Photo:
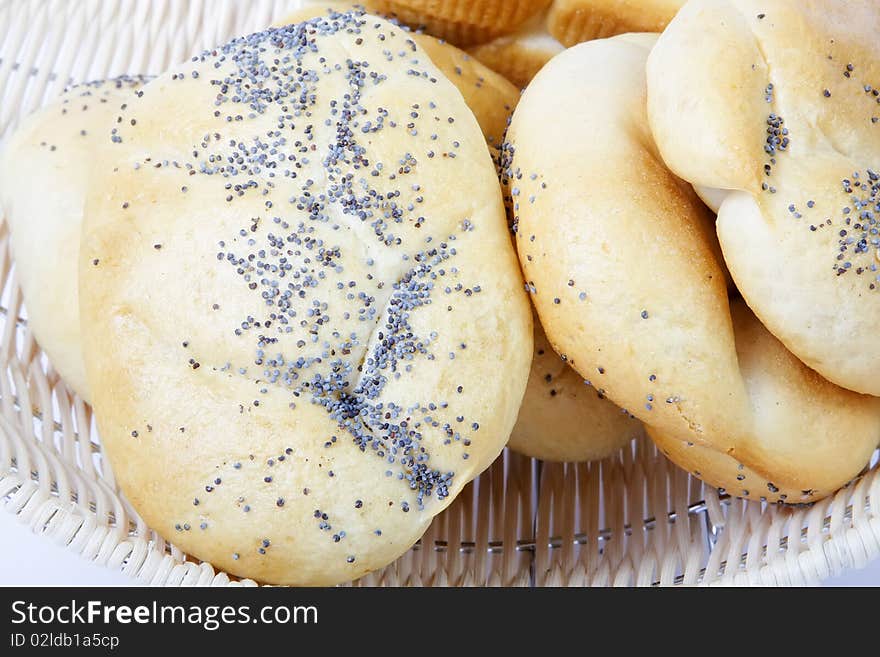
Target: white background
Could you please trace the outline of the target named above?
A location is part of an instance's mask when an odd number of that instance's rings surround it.
[[[46,538],[34,535],[28,526],[21,524],[14,515],[0,508],[0,585],[132,585],[138,582],[121,573],[89,562],[66,548],[56,545]],[[880,586],[880,558],[861,570],[847,572],[828,581],[825,585],[850,586]]]

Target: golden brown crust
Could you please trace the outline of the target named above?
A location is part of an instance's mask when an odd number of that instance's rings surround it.
[[[468,107],[472,111],[480,126],[487,142],[493,150],[501,145],[508,120],[519,99],[520,94],[517,88],[500,74],[490,69],[471,55],[449,44],[428,35],[414,34],[413,37],[430,57],[433,62],[460,91]]]
[[[396,17],[404,23],[462,47],[485,42],[504,34],[513,32],[528,19],[547,7],[551,0],[370,0],[376,11]]]
[[[516,243],[531,295],[551,343],[581,375],[615,402],[647,422],[667,427],[671,432],[692,431],[710,436],[730,431],[747,406],[746,392],[737,371],[733,332],[727,308],[727,291],[722,268],[718,265],[710,215],[689,186],[669,174],[653,149],[644,116],[644,76],[639,70],[647,49],[620,38],[576,46],[553,59],[525,90],[508,133],[512,157],[508,183],[517,230]],[[558,120],[545,121],[551,108]],[[586,97],[604,101],[584,103]]]
[[[503,75],[520,88],[525,87],[538,71],[554,56],[560,53],[564,48],[546,29],[546,16],[538,13],[517,31],[469,48],[469,52],[489,67]]]
[[[589,40],[608,37],[629,32],[661,32],[687,0],[554,0],[548,15],[548,28],[552,35],[567,47]]]

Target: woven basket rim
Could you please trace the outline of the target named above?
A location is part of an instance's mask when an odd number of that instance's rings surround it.
[[[545,464],[507,452],[436,519],[419,543],[391,566],[358,580],[357,585],[811,584],[880,556],[880,516],[870,502],[880,498],[880,451],[875,452],[870,469],[845,488],[809,507],[781,507],[725,496],[669,463],[643,436],[608,459],[594,464]],[[123,572],[145,584],[254,586],[190,558],[146,526],[118,490],[87,405],[66,388],[30,333],[15,273],[6,220],[0,221],[0,502],[41,535],[94,562]],[[246,4],[228,0],[114,0],[71,3],[61,0],[0,2],[0,147],[21,118],[57,94],[67,84],[132,72],[157,73],[201,48],[260,28],[290,12],[298,0],[254,0]]]

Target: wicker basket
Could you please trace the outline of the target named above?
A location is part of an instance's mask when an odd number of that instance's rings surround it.
[[[506,453],[435,520],[419,544],[387,568],[359,580],[355,585],[534,585],[810,584],[851,567],[860,567],[880,554],[880,471],[876,452],[868,472],[836,495],[809,507],[780,507],[725,497],[667,461],[644,437],[606,461],[589,464],[549,464]],[[247,585],[190,558],[147,527],[118,491],[109,463],[103,457],[90,408],[68,390],[37,345],[29,331],[10,253],[6,223],[0,223],[0,324],[0,501],[36,532],[93,561],[124,572],[145,584]],[[298,5],[298,0],[0,0],[0,138],[5,139],[20,120],[71,83],[128,73],[156,73],[202,49],[266,26]]]

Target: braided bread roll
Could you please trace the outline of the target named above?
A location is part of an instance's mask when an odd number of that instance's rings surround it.
[[[749,0],[691,0],[660,38],[648,62],[648,119],[661,155],[672,171],[694,185],[718,210],[717,232],[729,269],[744,299],[770,331],[810,367],[837,384],[858,392],[880,395],[880,208],[880,92],[871,85],[880,84],[880,9],[875,1],[783,0],[770,4]]]
[[[649,434],[672,459],[703,479],[738,496],[771,501],[808,502],[829,494],[855,477],[866,464],[880,437],[880,399],[841,389],[806,367],[763,327],[740,300],[730,299],[710,215],[688,184],[672,175],[662,162],[647,125],[645,63],[655,35],[628,35],[577,45],[552,60],[529,85],[514,113],[505,148],[516,182],[517,247],[532,298],[552,344],[582,376],[645,423]]]

